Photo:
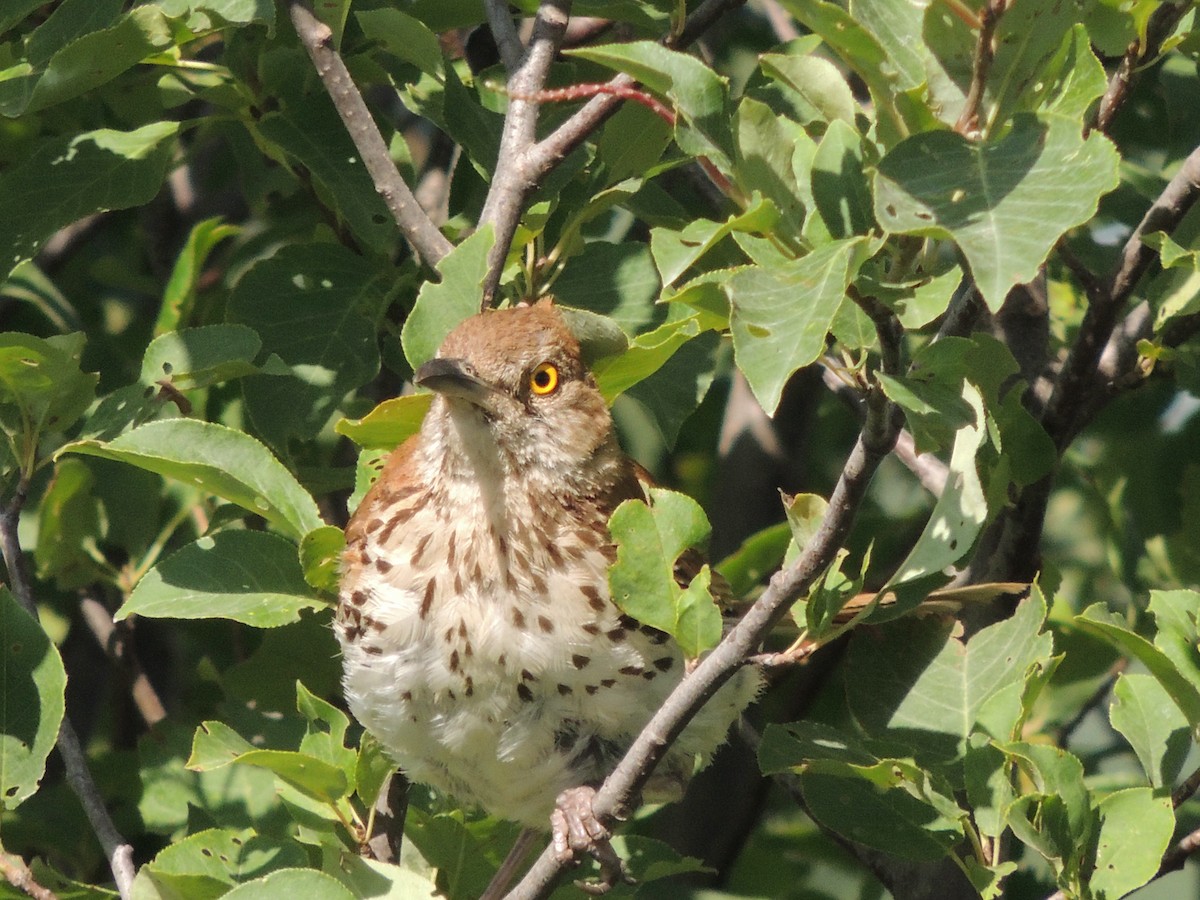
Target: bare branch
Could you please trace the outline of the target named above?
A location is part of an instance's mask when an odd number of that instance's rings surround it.
[[[35,900],[57,900],[57,895],[37,882],[29,869],[21,859],[6,853],[0,847],[0,874],[14,887]]]
[[[1117,266],[1099,291],[1091,299],[1077,338],[1068,355],[1043,418],[1043,424],[1060,449],[1065,448],[1076,434],[1081,421],[1080,410],[1085,407],[1103,351],[1113,333],[1119,314],[1138,282],[1157,257],[1157,252],[1142,240],[1144,236],[1157,231],[1171,232],[1200,196],[1200,148],[1196,148],[1187,158],[1179,170],[1147,212],[1124,246]]]
[[[994,40],[997,27],[1008,5],[1007,0],[990,0],[980,12],[979,33],[974,58],[971,80],[961,114],[955,125],[955,131],[965,136],[971,136],[979,132],[979,112],[995,51]]]
[[[1171,34],[1182,17],[1193,7],[1187,0],[1175,3],[1162,3],[1148,19],[1146,30],[1146,42],[1143,46],[1136,40],[1129,45],[1117,69],[1109,80],[1108,86],[1097,109],[1095,120],[1091,128],[1108,134],[1116,114],[1128,97],[1133,75],[1138,69],[1154,59],[1160,52],[1163,41]]]
[[[524,50],[510,11],[507,0],[485,0],[485,8],[490,28],[502,61],[507,72],[513,74],[521,64]]]
[[[550,67],[559,48],[569,20],[571,0],[544,0],[539,7],[528,48],[518,67],[513,71],[506,85],[510,99],[504,124],[496,167],[479,224],[493,226],[496,240],[488,259],[488,274],[484,281],[482,307],[488,308],[498,286],[504,263],[526,199],[541,173],[531,162],[530,155],[535,143],[539,103],[535,96],[544,88]],[[489,17],[493,7],[489,4]]]
[[[85,753],[68,718],[63,717],[56,746],[63,761],[67,779],[82,806],[91,826],[105,853],[122,900],[128,900],[135,875],[131,847],[116,828],[89,770]],[[27,484],[22,482],[9,502],[0,507],[0,545],[12,592],[22,606],[36,621],[39,617],[18,536],[18,522],[26,497]]]
[[[309,4],[303,0],[289,0],[289,12],[294,26],[379,193],[414,251],[426,265],[432,268],[452,249],[451,243],[442,235],[416,200],[391,159],[388,147],[340,56],[332,45],[332,34],[329,28],[315,16]]]
[[[790,606],[828,566],[848,534],[869,483],[880,462],[890,452],[899,429],[899,415],[878,390],[869,395],[867,419],[830,498],[828,509],[818,530],[794,564],[774,574],[765,591],[719,645],[686,676],[649,721],[626,754],[595,795],[592,809],[601,820],[611,823],[620,809],[627,808],[664,754],[694,714],[743,665]],[[544,851],[526,876],[509,895],[509,900],[530,900],[547,895],[562,867],[551,846]]]
[[[114,624],[111,613],[104,605],[94,598],[86,596],[80,600],[80,610],[85,623],[109,658],[124,669],[129,676],[131,696],[144,722],[152,727],[167,716],[165,707],[143,669],[127,638],[127,630]]]

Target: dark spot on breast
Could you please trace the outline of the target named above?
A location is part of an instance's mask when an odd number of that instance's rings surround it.
[[[585,685],[585,691],[590,695],[594,695],[599,689],[597,685]]]
[[[367,532],[371,533],[376,531],[383,527],[385,523],[383,519],[376,516],[369,521],[366,527]]]
[[[543,575],[533,570],[530,574],[533,589],[535,593],[544,595],[547,591],[547,581]]]
[[[580,588],[582,594],[587,599],[590,606],[593,610],[599,611],[603,611],[607,608],[607,604],[597,588],[591,585],[586,585]]]
[[[451,689],[447,689],[447,693],[448,697],[452,701],[457,699],[455,692]]]
[[[390,572],[393,567],[392,563],[381,557],[376,559],[374,564],[377,571],[383,574]]]
[[[468,675],[465,680],[465,696],[469,697],[473,695],[474,691],[473,684],[473,679]]]
[[[656,672],[652,670],[648,670],[642,673],[642,677],[647,681],[652,680],[656,677]]]
[[[459,668],[459,654],[458,650],[454,650],[451,654],[449,660],[449,668],[451,672],[456,672]]]
[[[412,514],[407,510],[393,510],[385,526],[378,536],[377,540],[382,545],[387,545],[395,529]]]
[[[415,567],[419,565],[422,558],[432,539],[432,531],[422,536],[415,549],[412,557],[411,564]]]
[[[634,619],[627,615],[621,615],[618,620],[619,624],[623,627],[630,630],[637,628],[639,623]]]
[[[469,658],[473,656],[473,648],[471,643],[468,639],[465,643],[463,650],[464,655]]]
[[[520,609],[514,606],[511,610],[512,622],[517,629],[524,630],[525,626],[525,618]]]
[[[349,596],[349,602],[355,605],[360,606],[364,604],[369,596],[366,590],[354,590]]]
[[[456,550],[456,532],[451,532],[448,540],[446,564],[448,568],[454,565]]]
[[[502,667],[505,667],[507,661],[506,654],[503,653],[498,657],[497,664]]]
[[[466,625],[465,620],[460,618],[460,620],[457,633],[460,638],[466,638],[468,633]]]
[[[579,654],[574,654],[571,659],[572,663],[577,670],[580,670],[586,667],[590,662],[590,657]]]
[[[631,676],[637,676],[642,674],[643,670],[642,666],[631,665],[629,666],[625,666],[619,669],[620,674]]]
[[[462,578],[460,570],[455,570],[454,581],[454,591],[456,595],[462,595]]]
[[[431,578],[427,583],[424,592],[422,601],[418,612],[419,618],[423,620],[427,617],[432,605],[436,588],[436,578]]]
[[[386,624],[379,620],[372,618],[367,618],[366,623],[371,629],[381,633],[386,630]]]
[[[606,632],[606,637],[614,643],[621,643],[627,638],[627,631],[623,628],[617,627]]]
[[[613,687],[616,683],[616,679],[608,678],[609,679],[604,679],[600,682],[601,686],[605,688],[609,688]]]
[[[674,663],[674,659],[671,657],[662,657],[654,661],[654,666],[662,672],[666,672],[670,670]]]
[[[556,749],[563,752],[569,752],[574,748],[578,740],[579,736],[576,731],[565,728],[555,731],[554,736],[554,744]]]
[[[553,622],[547,617],[543,615],[538,615],[537,622],[539,627],[545,634],[553,633],[554,629]]]
[[[516,691],[520,699],[525,702],[533,702],[533,693],[527,685],[523,683],[517,683]]]
[[[565,696],[569,695],[573,693],[573,689],[568,685],[561,683],[557,685],[558,694]]]
[[[411,702],[413,698],[412,692],[407,690],[401,693],[401,697],[402,701]]]
[[[503,556],[507,555],[508,549],[507,539],[502,535],[496,534],[496,542],[499,555]]]
[[[363,649],[367,654],[372,655],[382,655],[382,648],[378,646],[372,645],[364,645]]]
[[[600,634],[600,627],[595,623],[586,623],[582,626],[582,630],[586,633],[595,636]]]

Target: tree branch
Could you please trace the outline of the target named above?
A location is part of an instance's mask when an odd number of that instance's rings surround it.
[[[971,80],[960,116],[955,125],[955,131],[968,137],[979,132],[979,113],[995,51],[994,41],[996,29],[1008,5],[1007,0],[990,0],[980,12],[979,33],[976,46]]]
[[[6,853],[0,847],[0,873],[13,887],[36,900],[58,900],[53,892],[39,884],[34,878],[32,873],[20,858]]]
[[[620,810],[628,807],[669,747],[695,713],[741,667],[792,604],[830,564],[848,534],[874,472],[895,443],[900,416],[877,389],[868,398],[868,417],[831,495],[828,509],[817,531],[793,566],[775,573],[765,591],[719,645],[686,676],[653,716],[594,797],[593,810],[601,820],[611,824]],[[563,865],[549,846],[509,896],[509,900],[533,900],[547,895]]]
[[[289,0],[288,6],[292,23],[350,136],[379,193],[417,256],[431,269],[453,248],[419,204],[392,161],[387,145],[339,54],[332,45],[332,34],[329,28],[316,17],[306,0]]]
[[[80,600],[80,610],[85,623],[110,660],[124,669],[130,680],[130,692],[139,713],[147,726],[153,727],[167,715],[164,705],[145,673],[129,641],[127,629],[115,625],[110,612],[101,602],[92,597],[86,596]]]
[[[1200,146],[1190,154],[1125,243],[1117,266],[1103,285],[1091,298],[1077,337],[1066,359],[1043,417],[1043,425],[1061,451],[1070,443],[1081,425],[1080,411],[1085,407],[1103,351],[1112,334],[1121,310],[1140,279],[1157,257],[1157,252],[1142,240],[1144,236],[1157,231],[1171,232],[1200,196]]]
[[[485,9],[492,35],[505,68],[510,75],[519,68],[525,51],[512,17],[507,0],[485,0]]]
[[[571,0],[543,0],[536,16],[528,48],[519,66],[512,70],[506,86],[509,98],[495,172],[478,224],[493,226],[496,241],[488,258],[488,273],[484,280],[482,306],[486,309],[492,302],[525,200],[542,173],[531,162],[530,155],[535,144],[539,102],[535,97],[543,88],[569,21]],[[503,16],[493,14],[496,2],[487,6],[495,29]]]
[[[1108,86],[1096,111],[1095,121],[1090,128],[1107,134],[1118,111],[1124,103],[1128,96],[1133,74],[1159,54],[1163,42],[1172,32],[1181,19],[1192,7],[1192,3],[1184,1],[1175,3],[1162,3],[1148,19],[1146,30],[1146,42],[1143,46],[1136,40],[1129,45],[1117,69],[1109,80]]]
[[[92,828],[106,855],[119,892],[123,900],[128,900],[135,875],[131,847],[117,829],[110,816],[88,767],[86,756],[68,717],[63,717],[56,746],[63,761],[67,779],[82,806]],[[24,609],[37,621],[39,617],[18,536],[18,522],[26,498],[27,484],[22,482],[9,502],[0,507],[0,545],[12,592]]]

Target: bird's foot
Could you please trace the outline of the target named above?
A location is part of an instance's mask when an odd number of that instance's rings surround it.
[[[600,877],[596,880],[575,882],[582,890],[594,895],[602,895],[619,883],[634,883],[623,862],[610,843],[612,834],[594,813],[593,803],[596,792],[590,785],[565,790],[557,797],[555,808],[551,815],[553,846],[558,859],[563,862],[578,861],[581,856],[588,855],[595,859],[600,867]]]

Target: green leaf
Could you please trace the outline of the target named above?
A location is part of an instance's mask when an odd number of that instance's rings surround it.
[[[67,430],[83,413],[92,401],[98,377],[81,371],[80,360],[84,345],[84,335],[78,334],[44,339],[17,333],[0,334],[0,430],[7,436],[13,457],[27,476],[32,473],[40,441],[46,431],[57,433]]]
[[[66,676],[61,658],[39,623],[24,610],[6,586],[0,585],[0,676],[0,772],[0,809],[12,810],[35,793],[45,770],[46,760],[56,743],[65,708],[64,699]]]
[[[250,418],[263,437],[282,453],[292,440],[309,440],[324,427],[346,395],[378,375],[380,363],[376,324],[388,299],[388,283],[396,274],[387,268],[371,266],[361,257],[333,243],[287,245],[270,258],[259,262],[241,277],[227,303],[227,320],[253,328],[263,340],[263,352],[279,356],[291,369],[290,376],[268,375],[244,379],[242,388]]]
[[[1139,759],[1152,787],[1169,792],[1180,774],[1192,744],[1189,723],[1160,683],[1149,675],[1123,673],[1113,687],[1113,699],[1109,709],[1110,722],[1129,742]]]
[[[953,635],[951,625],[930,619],[906,619],[892,624],[890,639],[882,644],[869,635],[855,634],[847,654],[847,703],[856,720],[872,735],[902,740],[939,760],[960,758],[966,750],[966,738],[979,727],[1001,741],[1011,739],[1023,718],[1020,691],[1036,667],[1048,665],[1053,644],[1051,636],[1041,631],[1047,608],[1037,592],[1020,603],[1013,617],[980,630],[965,644]],[[1005,702],[1001,711],[988,704],[998,697],[1015,697],[1015,702]]]
[[[1046,110],[1081,121],[1097,98],[1102,96],[1107,87],[1107,76],[1104,68],[1092,49],[1092,42],[1087,27],[1077,23],[1064,38],[1058,52],[1045,68],[1046,83],[1045,95],[1048,100],[1045,106]]]
[[[381,863],[361,856],[343,847],[334,847],[323,843],[323,870],[333,875],[357,898],[371,898],[375,900],[413,900],[436,897],[438,893],[436,885],[422,874],[397,865]]]
[[[258,372],[259,368],[253,363],[263,344],[254,329],[241,325],[217,324],[168,332],[158,337],[149,344],[143,357],[140,382],[150,387],[163,379],[180,390],[196,389]]]
[[[886,588],[896,588],[907,583],[921,582],[928,577],[937,575],[963,557],[972,547],[987,519],[988,510],[985,495],[976,464],[976,455],[987,439],[987,425],[979,392],[972,384],[963,384],[962,398],[974,409],[973,421],[958,429],[949,461],[950,476],[922,533],[904,561],[888,581]],[[911,602],[903,600],[889,610],[881,611],[885,617],[902,614],[921,599],[917,597]]]
[[[1154,640],[1155,646],[1170,658],[1179,672],[1200,690],[1200,634],[1197,627],[1197,618],[1200,614],[1200,593],[1192,590],[1150,590],[1149,612],[1155,617],[1157,630]]]
[[[1094,216],[1100,197],[1117,186],[1117,154],[1110,141],[1096,133],[1083,140],[1076,121],[1052,115],[1042,119],[1026,114],[1015,117],[1011,130],[1000,140],[975,144],[951,131],[924,132],[900,143],[880,162],[875,183],[875,215],[881,226],[892,232],[921,234],[954,240],[968,259],[979,291],[992,309],[998,309],[1011,287],[1031,281],[1061,235]]]
[[[963,761],[963,774],[967,798],[972,810],[972,818],[982,833],[993,838],[1000,838],[1007,826],[1004,812],[1016,797],[1006,756],[983,733],[976,733],[970,737]]]
[[[871,766],[879,761],[877,757],[867,751],[853,738],[828,725],[810,720],[784,724],[771,723],[765,728],[758,750],[758,761],[761,772],[768,775],[799,769],[809,762],[816,759],[836,761],[852,765]]]
[[[340,419],[335,426],[336,432],[349,438],[363,448],[393,449],[418,432],[432,401],[432,394],[415,394],[392,398],[381,403],[363,418],[358,420]]]
[[[781,117],[765,104],[747,96],[739,103],[734,122],[737,144],[735,175],[737,183],[746,195],[759,193],[773,203],[780,215],[780,233],[799,235],[804,227],[805,207],[802,192],[797,182],[792,163],[797,140],[802,140],[803,131],[796,123]]]
[[[608,572],[612,598],[622,610],[639,621],[674,635],[687,656],[694,658],[717,643],[721,633],[721,613],[708,592],[709,574],[706,565],[686,589],[681,588],[675,578],[675,563],[684,551],[705,541],[711,531],[701,507],[687,496],[658,488],[650,488],[649,503],[631,499],[620,504],[610,517],[609,528],[617,547],[617,559]]]
[[[774,228],[778,220],[778,213],[773,203],[756,195],[745,212],[732,215],[725,221],[720,223],[705,219],[695,219],[682,229],[656,228],[651,230],[651,251],[665,286],[670,286],[724,238],[735,232],[768,233]]]
[[[55,52],[42,72],[29,72],[26,76],[0,81],[0,115],[16,117],[35,112],[78,96],[111,80],[147,57],[172,46],[173,40],[170,21],[157,6],[137,6],[110,27],[81,36]]]
[[[275,6],[272,0],[159,0],[158,4],[168,16],[185,17],[189,31],[198,33],[232,25],[261,24],[273,28],[275,20]]]
[[[387,52],[415,66],[424,73],[437,77],[443,74],[444,65],[442,52],[437,35],[419,20],[398,9],[384,8],[380,9],[356,11],[355,17],[367,38],[381,43]]]
[[[201,488],[263,517],[286,534],[298,541],[305,533],[323,525],[314,500],[265,446],[246,434],[217,424],[185,419],[175,419],[147,423],[107,443],[95,441],[78,441],[64,447],[59,453],[72,452],[118,460]]]
[[[299,551],[301,564],[306,582],[312,587],[325,593],[336,594],[339,578],[340,557],[345,545],[345,538],[343,530],[336,526],[323,526],[307,533],[301,541]]]
[[[303,848],[293,840],[258,834],[250,830],[208,829],[187,837],[163,849],[144,867],[147,875],[163,897],[198,896],[197,890],[212,882],[211,887],[223,894],[229,886],[253,879],[282,868],[304,866],[308,860]]]
[[[123,3],[118,0],[62,0],[29,37],[26,43],[26,59],[35,67],[43,67],[57,51],[81,36],[109,27],[121,15]]]
[[[333,764],[306,753],[278,750],[264,750],[255,748],[229,727],[219,722],[209,721],[197,728],[191,756],[186,763],[188,768],[197,771],[210,771],[235,763],[269,770],[303,795],[322,803],[333,803],[347,795],[349,785],[345,772]]]
[[[557,301],[565,306],[591,311],[610,318],[628,335],[636,334],[649,326],[661,324],[666,310],[655,303],[661,284],[649,249],[643,243],[626,243],[616,244],[597,241],[586,244],[579,254],[572,256],[562,273],[554,282],[553,291]]]
[[[381,744],[371,733],[365,732],[360,740],[354,780],[356,787],[356,792],[366,806],[373,806],[389,776],[396,772],[396,766]]]
[[[808,772],[800,776],[801,787],[809,812],[823,825],[856,842],[906,859],[939,860],[962,839],[962,827],[956,819],[948,818],[932,805],[901,787],[884,787],[867,779],[813,772]]]
[[[683,345],[704,332],[699,315],[693,315],[665,323],[657,329],[638,336],[624,353],[597,361],[593,366],[593,373],[606,400],[611,403],[618,397],[663,368]]]
[[[301,610],[321,608],[326,604],[315,596],[305,580],[292,543],[270,533],[236,530],[224,530],[191,543],[164,559],[142,578],[115,616],[118,620],[133,615],[160,618],[191,619],[221,617],[262,628],[271,628],[298,620]]]
[[[1053,746],[1024,743],[999,744],[1000,749],[1016,761],[1026,776],[1033,782],[1035,791],[1018,797],[1006,812],[1006,819],[1016,835],[1052,862],[1057,862],[1056,868],[1070,876],[1077,871],[1095,832],[1097,821],[1084,780],[1084,770],[1081,761],[1069,752]]]
[[[714,567],[728,581],[734,597],[742,597],[777,569],[782,561],[792,538],[792,532],[786,522],[765,528],[745,539],[740,547]]]
[[[728,169],[734,154],[728,107],[728,81],[694,56],[671,50],[651,41],[636,41],[623,44],[614,44],[569,50],[568,55],[580,57],[630,75],[649,89],[667,97],[676,109],[681,120],[676,125],[676,138],[682,149],[689,154],[707,157],[720,168]]]
[[[662,365],[643,380],[631,386],[619,398],[626,408],[635,403],[647,417],[649,425],[666,448],[673,448],[684,424],[697,409],[709,390],[720,364],[722,340],[715,331],[703,331],[697,336],[683,343]]]
[[[485,226],[463,241],[438,264],[439,282],[428,281],[422,286],[411,312],[405,321],[401,335],[401,342],[406,358],[414,370],[435,356],[440,344],[455,326],[481,309],[482,285],[487,269],[487,258],[495,241],[493,230]]]
[[[324,91],[314,91],[294,98],[283,111],[266,114],[257,124],[262,136],[306,169],[323,203],[346,224],[363,246],[383,255],[390,254],[400,240],[396,225],[339,116]]]
[[[732,306],[731,327],[736,361],[764,409],[771,415],[777,408],[786,382],[794,372],[816,360],[824,348],[825,338],[856,266],[855,257],[861,242],[856,238],[824,245],[793,263],[773,269],[754,267],[741,271],[730,280],[727,288]]]
[[[81,587],[99,578],[102,572],[95,558],[100,555],[96,543],[101,534],[101,505],[93,493],[96,478],[87,464],[79,459],[64,459],[57,464],[53,478],[40,504],[38,516],[38,536],[34,554],[39,578],[54,577],[63,588]]]
[[[769,53],[761,55],[759,62],[764,74],[788,88],[793,94],[793,106],[797,108],[801,124],[807,125],[812,122],[853,124],[858,107],[844,76],[831,62],[817,55],[793,53]]]
[[[1150,881],[1158,871],[1175,827],[1175,817],[1169,796],[1157,796],[1148,788],[1130,788],[1107,795],[1098,805],[1099,829],[1095,857],[1095,869],[1089,881],[1092,894],[1097,900],[1118,900]]]
[[[840,239],[869,233],[875,225],[872,209],[871,190],[864,172],[867,167],[863,156],[863,140],[852,124],[838,120],[832,122],[820,142],[813,160],[811,172],[812,193],[817,208],[831,236]]]
[[[0,178],[0,275],[7,276],[16,265],[35,256],[48,238],[58,230],[96,212],[133,207],[148,203],[160,189],[175,148],[174,138],[180,126],[178,122],[155,122],[126,133],[107,129],[85,132],[70,138],[57,138],[36,144],[22,161],[10,167]]]
[[[163,294],[162,303],[155,326],[155,335],[164,335],[184,325],[190,321],[197,294],[198,283],[204,271],[205,262],[217,244],[241,231],[239,226],[224,224],[220,218],[210,218],[197,223],[192,228],[177,258]]]
[[[916,377],[892,376],[880,371],[876,374],[885,395],[904,412],[918,454],[937,451],[950,444],[958,432],[975,424],[977,411],[963,396],[961,380],[953,386],[923,377],[925,373],[918,370]]]
[[[1123,652],[1137,659],[1163,687],[1191,724],[1200,723],[1200,688],[1181,672],[1169,655],[1146,639],[1130,630],[1126,622],[1109,611],[1103,603],[1096,603],[1086,609],[1074,619],[1075,624],[1086,633],[1102,638]]]
[[[325,900],[355,900],[356,895],[331,876],[315,870],[306,868],[295,868],[276,871],[261,878],[240,885],[223,896],[229,900],[278,900],[285,897],[310,897]]]

